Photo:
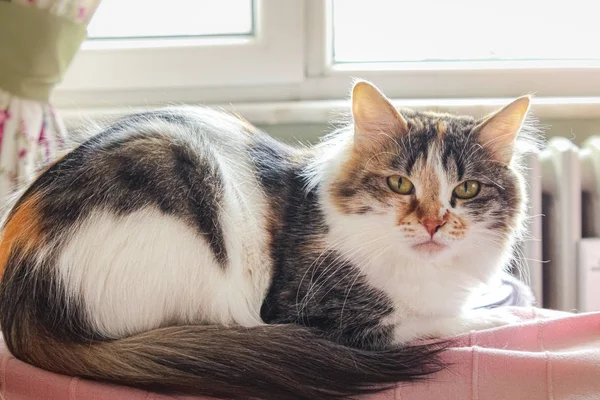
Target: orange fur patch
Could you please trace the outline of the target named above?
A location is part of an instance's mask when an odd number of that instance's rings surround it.
[[[447,127],[448,129],[446,122],[442,120],[438,120],[436,128],[437,132],[437,137],[439,140],[443,140],[443,138],[446,132],[447,132]]]
[[[41,244],[43,239],[43,235],[40,229],[39,220],[39,212],[38,208],[39,194],[33,194],[20,204],[16,210],[9,217],[2,233],[2,238],[0,244],[0,276],[4,272],[8,260],[12,250],[17,246],[24,252],[30,251]]]
[[[361,194],[361,188],[357,180],[370,165],[375,166],[388,163],[388,161],[383,159],[391,153],[385,151],[384,145],[375,153],[358,149],[353,147],[347,149],[350,155],[344,163],[336,180],[330,188],[331,200],[338,210],[348,214],[357,212],[363,204],[363,200],[369,199],[368,194],[364,193]],[[384,191],[378,193],[378,200],[388,205],[393,199],[399,196],[391,191]],[[342,194],[345,189],[354,189],[356,192],[356,196],[343,196]]]
[[[456,229],[460,230],[464,230],[466,229],[466,225],[464,221],[458,217],[453,220],[453,225]]]
[[[433,168],[429,165],[426,165],[422,168],[420,168],[419,180],[422,186],[422,192],[416,212],[416,215],[419,220],[426,218],[439,218],[439,212],[442,207],[442,204],[439,199],[440,184],[439,179]]]
[[[458,238],[461,238],[465,236],[467,228],[466,222],[456,215],[452,214],[449,219],[448,224],[450,228],[449,234],[454,236]]]

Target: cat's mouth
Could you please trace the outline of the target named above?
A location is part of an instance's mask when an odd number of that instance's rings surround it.
[[[438,253],[442,251],[447,248],[447,246],[432,239],[415,245],[413,245],[413,249],[414,249],[420,252],[432,254],[434,253]]]

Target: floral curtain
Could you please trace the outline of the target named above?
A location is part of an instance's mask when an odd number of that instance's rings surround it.
[[[39,166],[56,158],[65,137],[65,129],[55,110],[48,102],[52,87],[60,81],[68,65],[86,36],[86,27],[101,0],[0,0],[0,204],[15,189],[31,181]]]

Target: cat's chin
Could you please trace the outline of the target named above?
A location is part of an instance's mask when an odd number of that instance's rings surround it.
[[[425,239],[411,245],[409,249],[415,259],[425,262],[440,262],[447,258],[451,258],[454,253],[453,248],[453,243],[446,243],[440,240],[429,240]]]
[[[448,248],[448,246],[438,241],[433,240],[430,240],[419,243],[412,246],[413,250],[419,253],[430,255],[434,255],[438,254],[442,252]]]

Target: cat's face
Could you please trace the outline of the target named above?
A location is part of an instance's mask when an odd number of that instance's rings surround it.
[[[354,90],[353,109],[355,123],[354,142],[329,188],[330,197],[337,210],[349,219],[349,225],[367,231],[370,224],[379,228],[364,238],[381,236],[381,242],[394,247],[388,251],[419,259],[437,262],[445,259],[471,257],[476,258],[492,249],[501,252],[508,246],[515,230],[520,223],[524,200],[520,176],[510,165],[515,137],[521,126],[529,105],[529,98],[521,98],[486,120],[477,122],[474,118],[431,113],[419,113],[407,110],[397,112],[377,90],[370,85]]]

